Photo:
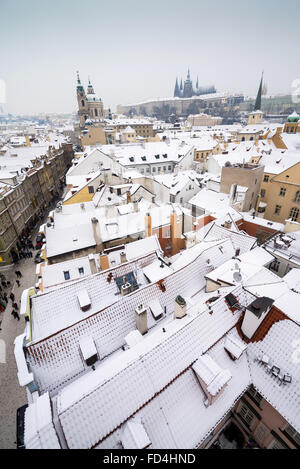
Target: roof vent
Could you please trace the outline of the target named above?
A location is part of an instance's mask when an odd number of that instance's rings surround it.
[[[84,360],[87,366],[93,366],[98,359],[98,355],[93,338],[90,336],[86,336],[88,337],[83,337],[79,339],[79,346]]]
[[[82,311],[87,311],[91,306],[91,301],[88,293],[86,289],[85,289],[83,290],[82,290],[77,293],[77,297],[80,307]]]

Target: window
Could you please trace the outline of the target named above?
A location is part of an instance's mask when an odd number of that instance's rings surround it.
[[[270,176],[266,175],[264,177],[264,182],[269,182],[269,177]]]
[[[283,431],[283,433],[287,435],[289,438],[287,439],[291,439],[298,445],[300,445],[300,435],[291,425],[287,424]]]
[[[243,404],[242,403],[238,411],[238,414],[249,428],[250,426],[253,421],[255,417],[253,413],[249,410],[247,406]]]
[[[95,116],[98,116],[98,110],[97,109],[93,110],[95,111]]]
[[[300,191],[297,191],[296,193],[294,202],[299,203],[300,203]]]
[[[279,270],[280,263],[276,258],[270,265],[270,270],[273,270],[274,272],[278,272]]]
[[[280,205],[276,205],[275,208],[274,214],[279,215],[281,210],[281,206]]]
[[[69,271],[64,271],[64,276],[65,280],[69,280],[70,278],[70,276]]]
[[[78,270],[80,275],[83,275],[84,273],[84,268],[82,267],[81,266]]]
[[[92,186],[88,186],[88,189],[90,194],[94,193],[94,187]]]
[[[264,198],[266,194],[266,190],[264,189],[262,189],[261,192],[261,198]]]
[[[285,188],[281,188],[280,191],[279,195],[283,197],[284,197],[286,193],[286,189]]]
[[[297,207],[293,207],[290,212],[289,217],[293,221],[297,221],[299,216],[299,209]]]
[[[255,403],[259,408],[261,403],[263,399],[263,398],[256,390],[253,386],[252,384],[248,390],[249,396]]]
[[[273,439],[269,446],[268,445],[268,449],[286,449],[286,447],[281,444],[277,439]]]

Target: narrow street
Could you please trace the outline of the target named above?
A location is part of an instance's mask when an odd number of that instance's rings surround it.
[[[0,336],[0,340],[4,341],[6,352],[6,363],[0,363],[0,392],[1,408],[0,431],[0,449],[11,449],[16,448],[15,442],[16,440],[16,412],[17,408],[27,403],[25,390],[19,386],[17,375],[17,369],[14,354],[14,340],[16,336],[23,333],[25,325],[24,317],[20,317],[20,322],[11,315],[12,307],[12,302],[9,300],[6,310],[0,314],[1,327]],[[20,299],[24,289],[34,285],[35,281],[35,273],[36,265],[33,258],[21,260],[17,266],[1,272],[5,275],[6,279],[11,281],[12,287],[12,292],[14,293],[16,302],[20,307]],[[20,280],[20,287],[17,286],[16,279],[15,270],[20,270],[23,276]],[[7,288],[8,297],[11,291]]]
[[[18,408],[27,403],[26,391],[18,385],[17,368],[14,355],[14,343],[15,337],[23,333],[25,326],[24,317],[20,316],[20,322],[11,315],[12,309],[12,303],[10,299],[4,313],[0,313],[0,400],[1,404],[0,427],[0,449],[16,449],[16,412]],[[20,301],[23,290],[36,284],[35,279],[36,264],[34,261],[34,257],[38,250],[32,250],[33,258],[23,259],[19,261],[18,265],[0,270],[0,274],[3,274],[11,283],[11,288],[6,290],[8,297],[12,291],[15,296],[15,301],[18,305],[20,310]],[[20,280],[20,287],[17,287],[15,271],[20,270],[23,276]],[[5,363],[2,363],[1,348],[1,341],[4,341],[5,347]],[[34,245],[38,230],[38,226],[30,237]],[[49,214],[47,214],[41,223],[45,223]],[[57,202],[54,202],[50,210],[54,208]],[[67,191],[65,187],[64,193]]]

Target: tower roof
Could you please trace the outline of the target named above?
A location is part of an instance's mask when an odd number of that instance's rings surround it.
[[[79,71],[77,71],[77,90],[80,91],[84,91],[83,87],[81,83],[79,75]]]
[[[300,117],[296,111],[295,111],[290,115],[288,116],[287,121],[288,122],[295,123],[299,122],[300,118]]]
[[[262,75],[260,85],[258,91],[258,92],[255,103],[254,110],[254,111],[258,111],[261,110],[262,99],[263,81],[263,72]]]

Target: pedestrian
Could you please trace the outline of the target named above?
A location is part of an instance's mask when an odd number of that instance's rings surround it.
[[[33,256],[32,251],[29,251],[30,258],[34,257]]]
[[[11,291],[10,298],[13,303],[14,301],[15,297],[13,293]]]
[[[19,272],[18,270],[19,278],[22,278],[22,274],[20,270]]]
[[[20,318],[20,317],[17,311],[13,310],[11,314],[12,314],[15,319],[18,319],[19,322]]]
[[[18,306],[17,303],[13,303],[12,306],[16,311],[18,310]]]
[[[20,286],[20,281],[18,280],[16,280],[16,282],[18,286],[19,288]]]
[[[3,280],[2,279],[1,284],[4,288],[7,288],[7,285],[5,281]]]
[[[7,281],[7,286],[10,287],[11,286],[11,282],[9,281]]]

